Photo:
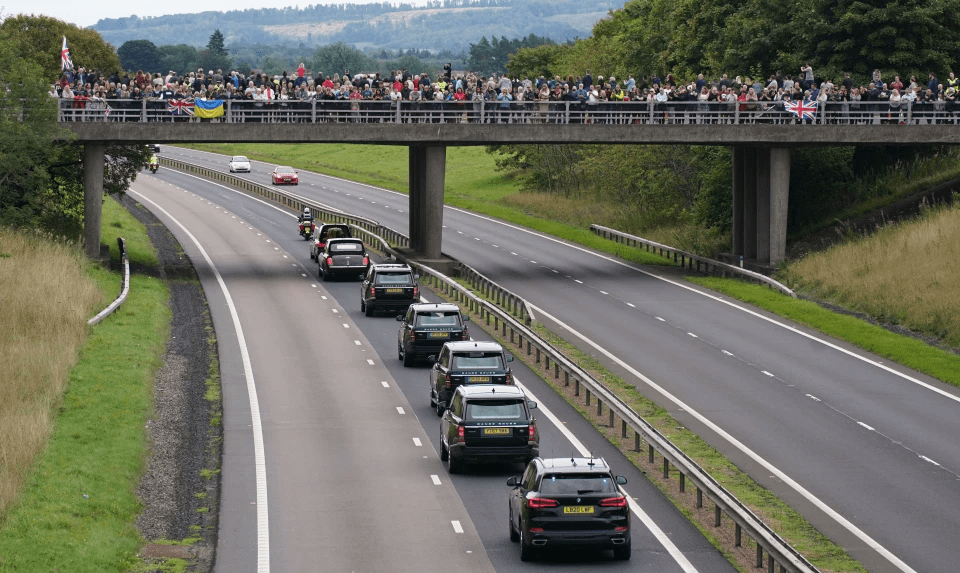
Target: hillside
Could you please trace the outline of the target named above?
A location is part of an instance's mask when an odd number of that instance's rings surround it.
[[[561,42],[591,35],[594,24],[623,4],[614,0],[586,3],[563,0],[547,3],[530,0],[447,0],[428,3],[426,7],[384,3],[364,4],[314,5],[303,8],[271,8],[169,15],[145,18],[135,16],[100,20],[93,28],[115,47],[129,40],[148,39],[158,45],[171,44],[205,45],[211,33],[218,28],[225,37],[225,46],[284,42],[323,45],[341,42],[361,48],[450,50],[458,54],[483,37],[519,38],[533,34]]]

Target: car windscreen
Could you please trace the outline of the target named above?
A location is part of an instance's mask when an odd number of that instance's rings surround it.
[[[377,274],[376,280],[376,284],[381,285],[413,285],[413,280],[411,274],[408,272],[398,272],[394,273],[390,272],[382,272]]]
[[[452,368],[457,370],[476,369],[503,369],[503,362],[501,353],[497,352],[469,352],[471,353],[454,354]]]
[[[433,327],[455,327],[460,325],[460,314],[456,311],[432,311],[430,312],[418,312],[416,316],[416,326]]]
[[[363,246],[361,243],[351,242],[338,242],[336,243],[331,243],[330,248],[331,252],[341,253],[356,252],[363,252]]]
[[[290,168],[279,168],[275,171],[279,174],[286,175],[291,175],[296,174],[294,170]]]
[[[248,162],[247,158],[243,156],[237,156],[233,157],[233,162]]]
[[[541,481],[540,493],[544,495],[581,495],[589,493],[616,493],[617,489],[614,480],[608,475],[561,473],[559,474],[546,474]]]
[[[466,418],[472,420],[526,420],[525,412],[523,406],[522,401],[516,399],[504,400],[497,400],[486,399],[482,400],[467,401]]]

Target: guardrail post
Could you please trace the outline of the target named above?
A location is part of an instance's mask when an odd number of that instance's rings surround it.
[[[626,439],[627,437],[627,430],[628,426],[626,421],[622,420],[621,423],[621,435],[622,439]]]
[[[721,509],[719,505],[715,504],[715,527],[719,527],[721,524],[721,513],[722,515]]]
[[[648,463],[653,464],[654,462],[654,457],[655,451],[653,445],[648,445]]]
[[[642,451],[641,448],[641,436],[639,432],[635,432],[634,436],[634,451],[638,452],[638,453]]]
[[[585,402],[586,406],[590,407],[590,401],[591,395],[590,390],[588,387],[586,390],[585,398]]]
[[[598,397],[597,402],[597,417],[602,416],[603,410],[603,403]]]
[[[735,524],[735,547],[741,547],[742,528],[739,524]]]
[[[609,415],[609,427],[614,428],[615,426],[615,415],[614,411],[610,408]]]
[[[574,395],[579,397],[580,393],[580,383],[579,379],[575,379],[575,390]]]
[[[663,465],[663,478],[665,479],[669,479],[669,471],[670,465],[669,460],[665,457],[664,456]]]
[[[569,371],[565,370],[564,371],[564,386],[567,387],[569,386],[570,379],[569,375]]]
[[[772,556],[768,554],[768,573],[774,573],[775,567],[775,562]]]
[[[697,490],[697,497],[696,506],[698,509],[703,507],[703,498],[702,491],[698,485]]]
[[[760,569],[763,565],[763,549],[761,545],[757,542],[756,563],[756,567]]]

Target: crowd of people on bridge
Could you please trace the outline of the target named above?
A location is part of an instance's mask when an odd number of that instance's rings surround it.
[[[707,80],[702,73],[691,81],[678,81],[672,74],[621,78],[593,76],[588,69],[582,76],[523,78],[493,75],[488,77],[469,72],[453,72],[449,63],[435,79],[427,73],[412,73],[403,68],[383,77],[380,73],[349,73],[312,76],[301,63],[295,72],[272,75],[260,72],[245,75],[235,70],[225,73],[221,70],[156,73],[114,74],[108,77],[82,68],[64,73],[58,82],[51,86],[50,96],[66,100],[60,107],[68,109],[103,108],[137,104],[143,100],[159,108],[174,99],[243,100],[288,106],[301,102],[346,101],[358,106],[362,101],[417,102],[487,102],[496,107],[515,109],[534,106],[531,102],[568,102],[582,110],[595,111],[598,118],[616,102],[637,102],[656,110],[663,121],[669,121],[669,110],[699,110],[702,118],[709,110],[737,110],[743,112],[783,112],[785,102],[805,102],[841,105],[846,112],[882,109],[896,119],[906,108],[953,114],[960,89],[960,81],[952,71],[943,82],[931,72],[924,82],[912,76],[905,83],[898,74],[886,79],[880,70],[875,70],[868,84],[856,84],[848,73],[834,83],[833,78],[817,78],[808,64],[801,67],[797,76],[775,72],[765,79],[723,75]]]

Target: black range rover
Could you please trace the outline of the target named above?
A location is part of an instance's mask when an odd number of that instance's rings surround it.
[[[536,403],[529,400],[517,386],[485,385],[461,386],[454,392],[450,406],[440,420],[441,460],[449,462],[449,473],[460,473],[466,463],[494,462],[505,463],[527,463],[539,455],[539,434],[532,410],[536,408]]]
[[[626,478],[614,475],[602,458],[568,458],[546,459],[537,458],[529,463],[522,477],[510,477],[506,484],[512,487],[509,498],[509,533],[511,541],[520,542],[520,556],[523,561],[532,560],[539,549],[560,546],[589,546],[612,550],[616,560],[628,560],[631,555],[630,509],[627,497],[618,486],[626,483]]]
[[[403,264],[371,264],[364,278],[361,288],[361,298],[360,307],[366,316],[371,316],[377,311],[386,310],[393,311],[397,314],[405,313],[410,304],[420,301],[419,287],[416,276],[410,266]]]
[[[469,340],[467,325],[468,317],[462,315],[459,307],[451,303],[416,303],[409,306],[406,313],[396,317],[401,324],[398,334],[398,356],[405,366],[411,366],[417,358],[438,354],[443,344],[449,341]]]
[[[435,406],[438,416],[442,415],[456,388],[462,385],[479,384],[500,384],[513,385],[512,371],[507,365],[514,357],[506,353],[500,344],[493,342],[468,341],[448,342],[443,345],[438,356],[428,358],[435,361],[430,373],[430,406]]]

